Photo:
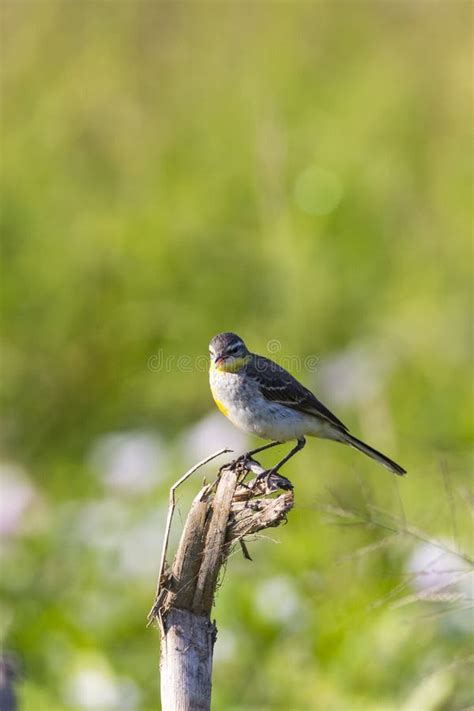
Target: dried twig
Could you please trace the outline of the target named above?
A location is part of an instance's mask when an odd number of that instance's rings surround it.
[[[175,508],[175,493],[178,488],[200,468],[214,459],[225,453],[233,451],[231,449],[223,448],[199,462],[191,468],[171,486],[169,493],[169,505],[162,548],[159,571],[158,576],[154,603],[150,610],[147,618],[149,626],[153,618],[157,602],[160,597],[160,592],[164,576],[164,572],[166,563],[166,558],[173,515]]]

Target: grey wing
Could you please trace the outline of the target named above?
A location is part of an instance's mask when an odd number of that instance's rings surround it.
[[[253,356],[252,360],[246,367],[248,372],[259,385],[261,393],[266,399],[304,413],[321,417],[334,425],[339,429],[348,430],[348,428],[306,388],[287,371],[274,362],[261,356]]]

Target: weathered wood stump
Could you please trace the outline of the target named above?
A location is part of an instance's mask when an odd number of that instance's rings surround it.
[[[291,482],[275,474],[268,482],[257,476],[265,471],[256,460],[240,459],[222,467],[215,482],[204,486],[195,498],[191,506],[171,569],[166,569],[165,560],[176,486],[188,477],[188,472],[171,490],[169,515],[156,598],[149,619],[157,619],[161,636],[161,691],[162,711],[210,711],[213,651],[217,633],[215,622],[211,621],[211,612],[220,569],[236,544],[240,542],[244,555],[249,558],[244,538],[264,529],[277,526],[286,521],[286,516],[293,506],[294,498]],[[244,485],[244,479],[252,472],[258,477]],[[287,489],[275,497],[275,492],[280,488]]]

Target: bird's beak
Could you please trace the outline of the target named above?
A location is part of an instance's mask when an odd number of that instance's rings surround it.
[[[215,364],[218,365],[224,361],[225,360],[225,356],[216,356],[215,360]]]

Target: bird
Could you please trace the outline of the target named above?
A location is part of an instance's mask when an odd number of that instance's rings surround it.
[[[209,344],[210,366],[209,372],[210,386],[213,398],[220,411],[239,429],[270,442],[243,455],[248,458],[259,452],[289,441],[296,440],[296,444],[291,451],[269,470],[264,473],[268,481],[271,474],[278,474],[280,468],[305,446],[307,436],[331,440],[348,445],[370,457],[395,474],[401,476],[407,471],[394,461],[350,433],[346,425],[339,419],[304,386],[285,369],[272,360],[249,351],[243,339],[233,332],[222,332],[213,337]]]

